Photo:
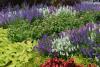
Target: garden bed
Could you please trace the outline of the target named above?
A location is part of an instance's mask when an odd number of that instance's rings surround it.
[[[95,5],[86,3],[84,4],[81,3],[74,6],[62,6],[58,8],[58,7],[43,5],[37,5],[39,6],[34,5],[31,7],[27,6],[29,5],[24,5],[24,7],[23,8],[19,8],[19,6],[5,8],[0,11],[0,67],[100,67],[100,11],[99,4],[98,7],[95,3]]]

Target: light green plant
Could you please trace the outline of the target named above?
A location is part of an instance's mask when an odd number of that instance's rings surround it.
[[[12,67],[21,67],[22,64],[29,62],[30,59],[34,57],[32,57],[33,51],[32,53],[33,45],[37,43],[35,42],[32,44],[31,42],[27,42],[27,43],[26,45],[23,41],[22,43],[18,42],[19,43],[0,43],[0,56],[1,54],[0,59],[0,66],[4,66],[5,67],[5,66]],[[6,41],[5,40],[5,42],[6,42]]]

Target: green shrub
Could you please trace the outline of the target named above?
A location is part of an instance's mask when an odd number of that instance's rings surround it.
[[[95,14],[95,13],[91,11],[92,12],[88,11],[85,11],[87,12],[81,12],[77,14],[77,18],[79,18],[79,22],[80,21],[86,24],[86,23],[90,22],[94,22],[95,20],[95,16],[94,18]]]
[[[58,33],[67,29],[79,28],[80,27],[89,22],[94,22],[95,18],[94,20],[94,15],[96,14],[90,14],[93,12],[82,12],[77,14],[73,14],[69,12],[69,13],[64,12],[60,12],[60,14],[56,15],[49,15],[43,18],[36,19],[32,22],[30,23],[25,20],[17,20],[13,22],[15,24],[11,24],[9,28],[11,29],[9,29],[9,33],[8,35],[9,39],[16,42],[18,41],[22,41],[28,38],[30,38],[37,39],[42,37],[42,35],[49,34],[47,35],[52,35],[56,33]]]
[[[31,37],[33,30],[32,32],[31,26],[29,22],[25,20],[20,20],[18,19],[14,21],[10,24],[9,24],[8,37],[12,42],[20,42],[26,39]]]
[[[94,17],[95,18],[95,22],[99,22],[100,24],[100,12],[95,12]]]
[[[74,14],[63,12],[59,13],[61,14],[55,15],[50,15],[46,17],[45,17],[42,19],[38,19],[33,22],[32,21],[33,29],[34,32],[33,33],[33,38],[37,38],[36,39],[41,37],[42,35],[46,34],[51,35],[55,33],[58,33],[67,29],[79,28],[80,27],[89,22],[93,22],[94,20],[94,14],[88,13],[90,12],[85,13],[87,12],[82,13]]]
[[[75,16],[72,15],[67,13],[62,13],[56,16],[57,15],[50,15],[47,17],[43,17],[45,18],[41,20],[39,19],[38,19],[33,22],[32,21],[33,29],[34,32],[33,33],[33,38],[39,38],[43,35],[45,34],[52,35],[52,34],[60,32],[68,28],[72,28],[74,26],[71,21],[73,19],[74,19]]]

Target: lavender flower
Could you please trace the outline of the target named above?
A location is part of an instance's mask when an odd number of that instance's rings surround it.
[[[87,53],[86,49],[82,48],[81,49],[82,54],[86,56],[87,54]]]
[[[96,56],[99,60],[100,58],[100,54],[96,54]]]
[[[94,50],[92,49],[88,49],[87,52],[88,52],[88,56],[91,58],[95,57],[94,56]]]
[[[38,39],[38,44],[37,48],[39,51],[40,52],[46,54],[50,54],[51,52],[52,40],[52,38],[46,35],[44,36],[43,37],[43,38],[39,40]]]
[[[90,48],[81,48],[81,50],[82,54],[88,57],[93,58],[94,57],[94,53],[95,53],[94,49]]]
[[[39,17],[43,15],[42,12],[39,12],[37,6],[35,6],[31,8],[28,7],[28,6],[24,8],[20,9],[19,8],[17,5],[16,7],[12,8],[11,7],[4,9],[0,12],[0,19],[2,19],[0,22],[2,24],[4,24],[10,21],[12,21],[18,18],[27,19],[30,21],[35,17]]]
[[[100,11],[100,5],[96,3],[90,2],[82,2],[81,4],[77,4],[74,6],[74,10],[75,9],[78,11],[92,11],[90,10],[95,11]]]

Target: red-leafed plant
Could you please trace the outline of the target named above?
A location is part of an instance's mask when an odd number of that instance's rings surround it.
[[[64,67],[64,60],[63,59],[53,58],[52,59],[48,59],[45,63],[40,66],[41,67],[56,67],[61,66],[59,67]]]
[[[74,58],[70,58],[69,60],[65,61],[63,59],[53,58],[54,59],[49,59],[43,64],[39,66],[42,67],[84,67],[84,65],[82,65],[76,64]]]
[[[40,67],[84,67],[84,65],[83,64],[79,64],[75,63],[75,59],[74,58],[70,58],[70,59],[66,61],[62,59],[56,58],[51,58],[53,59],[48,59],[45,63],[40,65]],[[86,67],[96,67],[96,64],[88,64],[88,66]]]

